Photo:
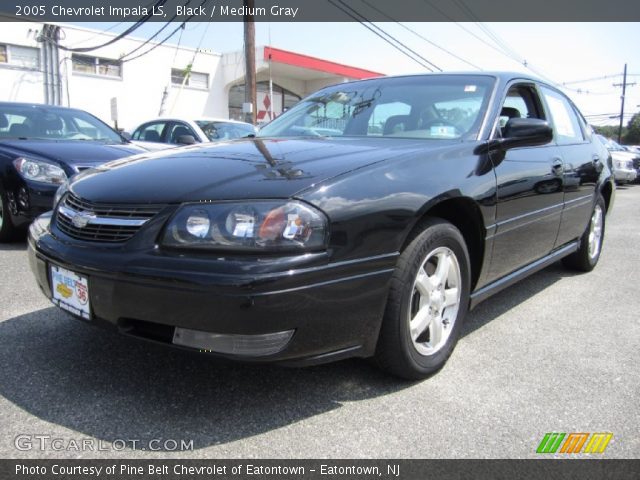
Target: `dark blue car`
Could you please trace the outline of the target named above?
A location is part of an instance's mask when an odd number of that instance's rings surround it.
[[[0,241],[10,240],[26,230],[26,226],[38,215],[51,209],[57,189],[76,173],[106,162],[146,151],[129,142],[99,119],[82,110],[37,104],[0,102]]]

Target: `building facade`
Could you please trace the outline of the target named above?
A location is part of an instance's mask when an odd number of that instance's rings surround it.
[[[116,39],[116,34],[91,30],[74,26],[24,22],[4,22],[0,36],[0,101],[30,102],[69,106],[86,110],[113,125],[113,114],[120,128],[129,129],[144,121],[162,116],[206,117],[242,119],[242,104],[244,100],[244,58],[242,52],[218,53],[128,37]],[[273,118],[305,96],[326,85],[382,75],[378,73],[267,46],[256,47],[257,95],[256,111],[259,124]],[[84,51],[77,50],[104,44],[101,48]]]

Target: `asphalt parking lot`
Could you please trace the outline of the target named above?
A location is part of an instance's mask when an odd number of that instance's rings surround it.
[[[485,302],[470,314],[457,349],[442,372],[421,383],[400,382],[377,371],[365,361],[351,360],[315,368],[299,369],[235,364],[137,341],[86,326],[58,311],[40,293],[28,269],[25,243],[0,245],[0,458],[84,457],[103,458],[214,458],[218,457],[303,458],[331,457],[418,458],[509,458],[532,457],[545,432],[613,432],[604,458],[640,458],[640,248],[640,185],[619,188],[613,213],[608,218],[604,249],[597,269],[588,275],[575,275],[556,264]],[[40,440],[15,446],[18,435],[46,436]],[[192,442],[193,450],[175,452],[173,442]],[[94,450],[78,451],[73,446],[88,439]]]

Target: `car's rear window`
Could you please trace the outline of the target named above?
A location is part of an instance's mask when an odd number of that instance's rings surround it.
[[[291,109],[264,127],[257,136],[265,137],[300,136],[367,136],[430,139],[458,139],[476,135],[480,127],[495,80],[493,77],[478,75],[438,75],[384,78],[335,86],[324,89],[304,99]]]

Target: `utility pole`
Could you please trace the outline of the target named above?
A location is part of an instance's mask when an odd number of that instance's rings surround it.
[[[243,0],[244,12],[243,18],[244,22],[244,37],[245,59],[245,105],[250,104],[251,112],[245,111],[245,121],[249,123],[255,124],[256,116],[256,107],[257,101],[256,86],[255,51],[255,26],[253,13],[255,9],[255,0]]]
[[[625,63],[624,67],[623,80],[623,84],[613,84],[614,87],[622,87],[621,104],[621,109],[619,126],[618,135],[618,143],[621,144],[621,138],[623,125],[624,115],[624,110],[626,89],[627,85],[632,86],[636,83],[627,84],[627,64]]]

